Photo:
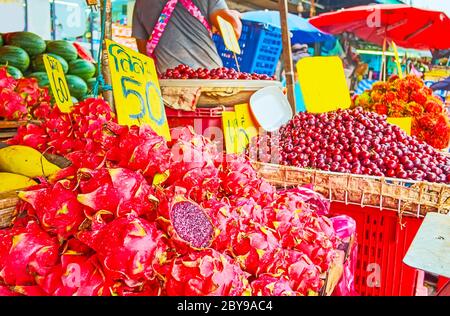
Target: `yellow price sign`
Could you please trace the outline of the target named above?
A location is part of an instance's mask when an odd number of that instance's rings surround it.
[[[232,24],[227,21],[221,17],[219,15],[218,20],[219,27],[223,38],[225,46],[231,51],[237,54],[241,54],[241,50],[236,34],[232,25]]]
[[[238,123],[236,117],[236,113],[231,111],[222,112],[223,129],[226,148],[226,154],[234,154],[238,153],[238,139],[237,135]]]
[[[411,136],[412,122],[412,118],[410,117],[406,117],[402,118],[387,118],[387,122],[390,124],[395,125],[399,127],[404,131],[410,136]]]
[[[397,66],[398,74],[400,78],[403,78],[403,73],[400,60],[398,51],[397,46],[395,43],[395,42],[392,41],[392,45],[394,50],[395,60],[395,62]]]
[[[257,125],[252,117],[250,109],[249,104],[240,104],[235,106],[235,113],[237,121],[238,127],[237,133],[238,143],[238,153],[243,153],[249,144],[252,139],[258,135]]]
[[[51,90],[57,105],[61,112],[66,113],[70,113],[73,103],[62,65],[58,60],[46,54],[45,54],[43,58],[46,71],[50,84]]]
[[[106,40],[109,61],[117,115],[119,124],[131,126],[135,125],[148,124],[157,134],[170,140],[171,138],[164,105],[161,94],[156,68],[153,59],[132,50],[110,40]]]
[[[347,83],[342,60],[338,57],[334,56],[332,57],[309,57],[301,59],[297,64],[297,68],[299,83],[304,100],[307,112],[314,113],[322,113],[331,112],[339,109],[346,109],[350,108],[351,104],[350,92]]]

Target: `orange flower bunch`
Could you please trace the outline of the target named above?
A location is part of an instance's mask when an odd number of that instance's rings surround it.
[[[427,87],[421,79],[415,76],[408,76],[402,79],[397,76],[393,76],[386,82],[378,82],[374,84],[371,90],[368,90],[353,99],[353,107],[361,107],[368,111],[376,112],[389,117],[413,117],[412,135],[438,149],[442,149],[447,148],[450,144],[450,122],[442,100],[434,95],[431,89]]]

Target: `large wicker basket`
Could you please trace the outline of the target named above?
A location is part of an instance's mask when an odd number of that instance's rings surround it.
[[[450,186],[446,185],[423,182],[347,174],[327,172],[258,162],[252,163],[260,176],[276,186],[283,187],[291,187],[301,185],[312,184],[317,192],[321,193],[331,201],[379,208],[383,210],[392,210],[404,215],[419,217],[423,217],[429,212],[436,212],[446,214],[450,213]]]

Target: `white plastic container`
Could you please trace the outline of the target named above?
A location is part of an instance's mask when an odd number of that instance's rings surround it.
[[[250,108],[255,118],[261,127],[268,132],[272,132],[276,131],[291,120],[293,117],[293,112],[288,100],[279,87],[272,86],[261,89],[254,94],[253,95],[250,100]]]

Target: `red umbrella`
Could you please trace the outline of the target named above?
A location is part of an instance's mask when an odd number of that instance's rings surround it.
[[[335,12],[327,13],[321,15],[310,19],[311,24],[324,31],[333,34],[340,34],[344,32],[349,32],[354,34],[361,39],[382,46],[385,40],[389,41],[394,41],[397,45],[405,48],[424,49],[445,49],[450,48],[450,20],[448,16],[441,12],[417,8],[406,5],[369,5],[340,10]]]

